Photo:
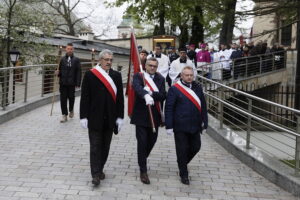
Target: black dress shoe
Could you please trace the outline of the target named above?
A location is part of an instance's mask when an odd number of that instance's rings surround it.
[[[104,180],[105,178],[105,173],[102,172],[99,176],[100,180]]]
[[[150,181],[148,177],[147,173],[141,173],[140,175],[140,179],[142,183],[146,184],[150,184]]]
[[[188,177],[181,177],[181,182],[186,185],[189,185],[190,184],[189,179]]]
[[[100,183],[100,177],[99,176],[95,176],[92,180],[92,184],[94,184],[94,186],[98,186]]]

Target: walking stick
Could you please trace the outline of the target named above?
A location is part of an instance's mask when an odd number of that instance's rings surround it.
[[[55,97],[55,93],[57,89],[57,85],[58,75],[57,75],[54,73],[53,91],[52,102],[50,114],[51,117],[52,115],[53,109]],[[60,59],[62,54],[61,48],[62,50],[62,46],[58,46],[59,50],[58,48],[57,63],[57,68],[56,66],[55,73],[59,68]]]

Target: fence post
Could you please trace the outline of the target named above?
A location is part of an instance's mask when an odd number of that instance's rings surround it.
[[[247,119],[247,128],[246,143],[246,149],[250,149],[250,135],[251,129],[252,119],[248,114]],[[248,112],[251,113],[252,111],[252,99],[248,98]]]
[[[202,80],[203,84],[202,82],[203,91],[207,92],[208,84],[206,80],[205,79],[205,82],[203,78]]]
[[[2,106],[3,110],[6,110],[6,106],[8,102],[8,83],[7,85],[8,80],[7,77],[9,73],[5,70],[3,70],[3,83],[2,87],[3,85],[2,92],[3,92],[2,97]]]
[[[296,141],[295,156],[295,174],[298,174],[299,176],[300,166],[300,137],[298,136],[296,136]],[[297,115],[296,118],[297,116],[297,133],[300,133],[300,116]]]
[[[42,82],[41,93],[41,97],[45,96],[44,95],[44,89],[45,75],[45,70],[44,65],[40,66],[42,67]]]
[[[24,98],[24,102],[27,102],[27,98],[28,84],[28,69],[24,69],[26,70],[25,77],[25,85]]]
[[[219,113],[220,129],[223,129],[223,123],[224,117],[223,118],[224,109],[223,111],[224,107],[224,106],[222,102],[220,100],[218,104]],[[224,91],[223,87],[220,87],[218,91],[219,94],[218,95],[221,100],[224,100]]]

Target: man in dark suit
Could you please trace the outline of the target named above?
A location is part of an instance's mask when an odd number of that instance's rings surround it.
[[[156,72],[157,71],[158,63],[157,58],[151,57],[147,59],[145,67],[147,72],[143,73],[138,73],[134,75],[133,80],[133,86],[136,96],[132,115],[131,120],[131,124],[136,124],[137,151],[138,155],[138,162],[140,169],[140,180],[145,184],[150,184],[149,178],[147,174],[147,159],[150,154],[153,147],[156,142],[158,133],[158,128],[162,123],[162,117],[161,106],[166,97],[165,86],[165,80],[163,76]],[[148,105],[150,105],[152,111],[154,124],[155,128],[155,132],[153,132],[149,114]],[[146,85],[144,84],[143,79],[143,75],[145,78]]]
[[[81,69],[80,62],[79,58],[75,57],[73,53],[74,49],[73,45],[72,43],[68,43],[66,47],[66,55],[62,57],[59,64],[59,68],[55,73],[59,76],[60,92],[60,99],[62,115],[62,119],[59,121],[62,123],[66,122],[67,120],[68,113],[67,102],[69,99],[69,117],[72,118],[74,117],[74,111],[73,111],[75,99],[75,87],[80,87],[81,79]]]
[[[111,69],[113,58],[113,54],[110,50],[104,49],[99,55],[99,62],[96,67],[85,73],[82,85],[80,108],[80,123],[83,128],[88,128],[90,145],[90,163],[92,179],[92,183],[95,185],[99,185],[101,180],[105,179],[105,174],[103,173],[103,169],[108,157],[113,131],[116,135],[120,130],[123,123],[124,113],[124,102],[122,78],[120,73],[112,69]]]
[[[201,146],[201,141],[200,134],[203,130],[207,128],[208,122],[206,103],[202,89],[199,83],[193,82],[194,76],[193,67],[187,66],[183,68],[181,75],[181,79],[169,89],[167,96],[165,108],[166,126],[168,136],[174,133],[178,166],[179,168],[179,174],[181,178],[181,182],[188,185],[189,183],[188,172],[187,165],[199,151]]]

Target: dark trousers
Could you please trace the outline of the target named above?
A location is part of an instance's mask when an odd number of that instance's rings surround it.
[[[146,173],[147,171],[147,159],[151,152],[156,142],[158,133],[158,128],[156,128],[156,132],[154,133],[152,132],[152,128],[148,127],[136,126],[136,131],[137,145],[138,163],[140,168],[140,172],[142,173]]]
[[[179,169],[179,173],[181,177],[188,177],[188,174],[187,165],[199,151],[201,147],[201,140],[200,133],[195,133],[195,134],[180,132],[175,132],[174,136],[175,140],[176,151],[177,157],[177,161]]]
[[[112,138],[112,130],[106,129],[102,131],[98,131],[89,129],[90,152],[90,165],[92,178],[98,175],[103,172],[103,169],[108,157],[111,142]]]
[[[68,115],[67,100],[69,100],[69,110],[70,112],[73,111],[74,107],[75,97],[75,86],[68,86],[60,85],[60,99],[62,115]]]

